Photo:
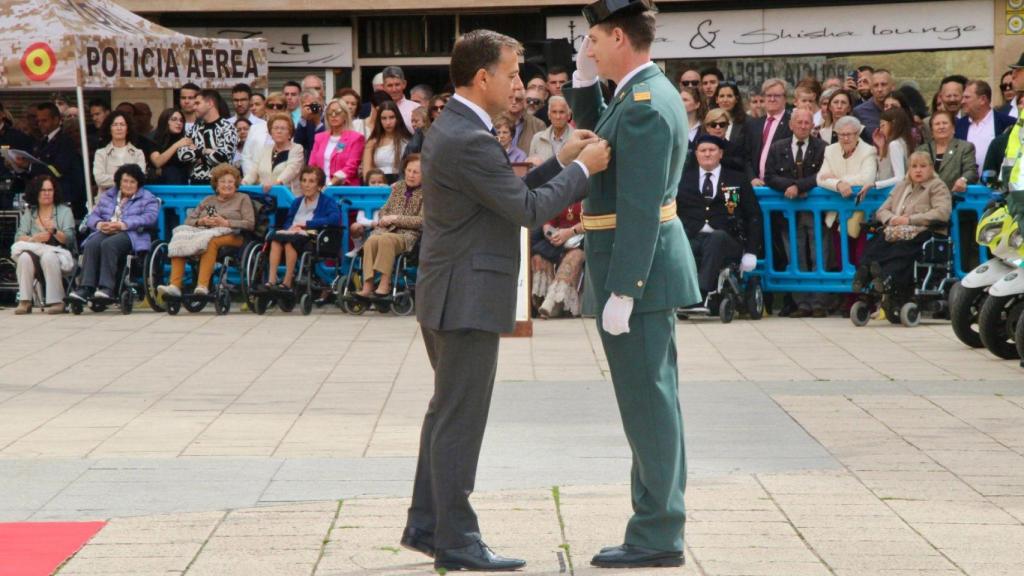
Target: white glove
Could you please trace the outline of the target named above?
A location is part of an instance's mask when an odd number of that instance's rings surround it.
[[[757,259],[756,255],[749,253],[743,254],[740,266],[740,270],[743,272],[748,272],[753,271],[756,267],[757,263]]]
[[[589,48],[589,36],[585,36],[577,54],[576,64],[577,68],[573,75],[574,79],[574,87],[576,84],[576,80],[586,84],[591,84],[596,81],[598,73],[596,62],[592,57],[588,56]]]
[[[630,332],[629,321],[633,307],[633,298],[631,297],[612,294],[605,306],[602,315],[602,327],[610,335],[615,336]]]

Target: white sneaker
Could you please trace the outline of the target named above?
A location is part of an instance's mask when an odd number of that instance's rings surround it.
[[[181,291],[177,286],[173,285],[159,285],[157,289],[158,294],[165,296],[169,296],[173,298],[181,298]]]
[[[197,285],[194,291],[194,295],[201,296],[206,296],[210,293],[207,287],[202,285]]]
[[[94,292],[93,297],[94,299],[105,300],[112,300],[111,296],[105,291],[101,289],[99,289]]]

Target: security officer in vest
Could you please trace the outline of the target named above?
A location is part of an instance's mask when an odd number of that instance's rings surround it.
[[[612,159],[608,169],[590,180],[589,193],[583,204],[588,282],[592,285],[600,311],[599,331],[607,357],[622,421],[633,459],[631,479],[633,512],[621,545],[603,549],[592,559],[592,565],[609,568],[675,566],[683,565],[684,495],[686,472],[682,417],[678,397],[674,308],[699,302],[694,259],[676,211],[675,196],[685,160],[688,137],[687,118],[676,88],[650,59],[650,48],[655,36],[654,6],[650,0],[601,0],[583,8],[591,28],[580,49],[572,88],[563,88],[579,128],[592,129],[612,145]],[[617,84],[611,102],[604,102],[597,77]]]
[[[995,138],[988,150],[988,154],[985,159],[985,171],[994,170],[998,172],[998,180],[1007,184],[1007,189],[1024,190],[1024,162],[1020,162],[1024,154],[1024,113],[1012,128],[1004,135]],[[1012,74],[1009,80],[1013,83],[1015,92],[1024,91],[1024,52],[1016,64],[1010,66]]]
[[[745,272],[753,270],[756,265],[756,255],[763,237],[761,211],[749,180],[742,173],[722,168],[721,162],[727,141],[709,134],[703,134],[695,139],[697,166],[684,174],[678,191],[677,202],[679,213],[698,264],[700,290],[709,309],[715,307],[707,298],[716,299],[720,271],[726,266],[739,261],[741,270]]]

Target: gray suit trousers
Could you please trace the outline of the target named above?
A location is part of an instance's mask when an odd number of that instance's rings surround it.
[[[435,373],[435,388],[423,424],[411,507],[408,514],[408,525],[434,534],[434,543],[437,550],[468,546],[481,538],[477,517],[469,502],[469,496],[473,492],[478,461],[495,379],[499,339],[498,333],[475,330],[435,330],[423,327],[422,333],[430,361]]]

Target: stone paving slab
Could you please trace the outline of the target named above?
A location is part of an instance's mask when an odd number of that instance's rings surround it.
[[[769,319],[724,325],[706,318],[678,324],[681,399],[686,422],[689,472],[686,568],[679,570],[605,571],[588,566],[598,547],[619,543],[629,512],[627,481],[630,463],[593,319],[535,323],[534,339],[503,340],[496,391],[474,499],[487,541],[499,552],[525,557],[533,574],[611,574],[905,576],[1024,574],[1024,374],[1017,364],[960,346],[945,323],[929,323],[912,330],[875,322],[863,330],[835,319]],[[158,314],[3,317],[0,321],[0,520],[107,519],[111,523],[59,571],[61,575],[176,574],[430,574],[429,559],[397,547],[411,488],[420,421],[433,383],[414,320],[379,316],[349,317],[328,310],[311,315],[186,315],[172,318]]]

